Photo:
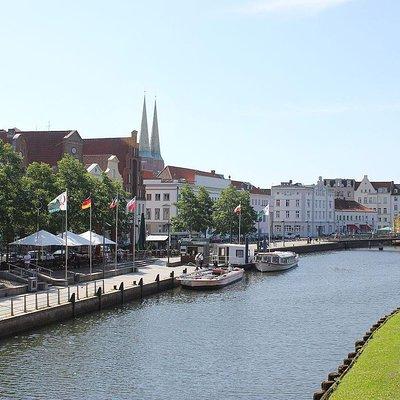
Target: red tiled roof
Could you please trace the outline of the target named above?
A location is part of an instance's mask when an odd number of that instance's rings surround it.
[[[374,212],[372,209],[365,206],[353,200],[335,199],[335,210],[338,211],[349,211],[368,212]]]
[[[77,131],[74,130],[64,130],[62,131],[23,131],[15,132],[22,136],[26,140],[27,146],[27,154],[26,156],[28,164],[34,161],[46,163],[54,167],[62,157],[64,148],[63,143],[63,139],[67,136]]]
[[[94,163],[98,164],[100,168],[104,171],[107,169],[108,165],[108,159],[113,155],[111,154],[99,154],[95,155],[83,155],[83,162],[87,168],[88,167]]]
[[[250,183],[241,181],[231,180],[231,184],[237,189],[242,190],[246,190],[253,194],[268,195],[272,194],[270,189],[263,189],[256,187]]]
[[[224,180],[224,176],[221,174],[216,174],[215,171],[208,172],[191,169],[187,168],[172,166],[166,166],[158,175],[157,177],[163,179],[170,179],[185,180],[186,182],[193,183],[196,175],[219,178]]]
[[[119,171],[122,177],[124,175],[124,171],[126,167],[128,157],[132,149],[138,147],[138,144],[130,137],[123,138],[106,138],[88,139],[84,139],[83,144],[83,155],[96,155],[111,154],[116,155],[119,161]]]
[[[141,172],[143,180],[146,179],[155,179],[156,177],[154,172],[153,171],[143,170]]]

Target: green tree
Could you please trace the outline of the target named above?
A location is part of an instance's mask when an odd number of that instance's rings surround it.
[[[239,219],[238,215],[234,213],[234,210],[240,203],[241,207],[241,234],[245,235],[251,232],[255,231],[254,224],[257,220],[257,214],[251,206],[250,203],[250,196],[249,192],[236,190],[233,186],[230,186],[221,192],[221,194],[214,204],[213,217],[213,226],[216,233],[223,234],[230,234],[231,238],[234,235],[238,234],[239,226]]]
[[[176,204],[177,210],[177,216],[172,218],[172,224],[174,231],[188,231],[190,234],[195,231],[198,226],[197,215],[198,217],[198,202],[195,194],[190,186],[186,184],[182,187],[180,191],[180,195]]]
[[[0,141],[0,242],[6,244],[12,241],[17,233],[19,233],[24,224],[24,211],[26,208],[26,198],[24,195],[21,182],[24,170],[21,157],[15,153],[11,146]]]
[[[212,227],[213,221],[212,217],[213,209],[213,202],[208,192],[204,187],[200,187],[198,192],[196,196],[197,204],[197,212],[198,214],[196,220],[196,225],[195,230],[199,232],[203,232],[206,236],[207,229]]]

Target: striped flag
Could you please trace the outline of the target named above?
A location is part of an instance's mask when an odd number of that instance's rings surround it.
[[[113,199],[109,206],[110,209],[112,209],[116,208],[118,202],[118,198],[117,197]]]
[[[135,211],[136,207],[136,197],[134,197],[134,198],[130,200],[127,204],[126,208],[127,212],[133,213]]]

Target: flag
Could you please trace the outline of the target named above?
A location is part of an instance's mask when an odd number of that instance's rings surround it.
[[[66,211],[67,207],[67,192],[63,192],[49,203],[48,206],[48,210],[51,214],[52,213],[59,211]]]
[[[267,216],[269,216],[270,213],[269,204],[263,209],[264,214]]]
[[[113,199],[109,206],[110,209],[112,209],[116,208],[118,202],[118,198],[117,197]]]
[[[81,209],[84,210],[90,208],[92,204],[91,202],[91,198],[90,197],[86,199],[82,202]]]
[[[129,212],[133,213],[135,211],[136,207],[136,197],[135,197],[128,202],[126,208],[128,213]]]
[[[234,209],[234,213],[239,214],[241,213],[241,204],[240,204]]]

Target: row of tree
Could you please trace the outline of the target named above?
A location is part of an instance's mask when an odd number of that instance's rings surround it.
[[[66,155],[59,161],[55,172],[49,164],[33,162],[24,169],[22,158],[14,152],[11,146],[0,141],[0,244],[10,243],[17,236],[21,237],[34,232],[39,228],[55,233],[62,231],[65,212],[58,212],[50,214],[47,209],[48,203],[68,188],[68,228],[75,232],[81,232],[89,229],[89,211],[81,209],[82,201],[90,196],[92,200],[92,219],[93,229],[99,231],[105,226],[115,226],[115,209],[109,209],[110,202],[118,193],[120,201],[118,221],[121,231],[128,230],[129,217],[125,212],[127,193],[123,191],[121,184],[110,179],[104,173],[100,178],[94,177],[87,172],[83,164],[71,156]]]
[[[201,232],[205,234],[209,229],[217,234],[235,236],[239,233],[239,216],[234,211],[237,206],[241,205],[241,214],[240,218],[241,232],[244,235],[255,231],[254,225],[258,218],[257,214],[250,204],[250,194],[246,191],[238,191],[232,185],[222,191],[219,198],[215,201],[212,200],[206,189],[201,186],[196,194],[189,185],[184,185],[181,190],[179,198],[177,202],[177,216],[172,219],[173,231]]]

